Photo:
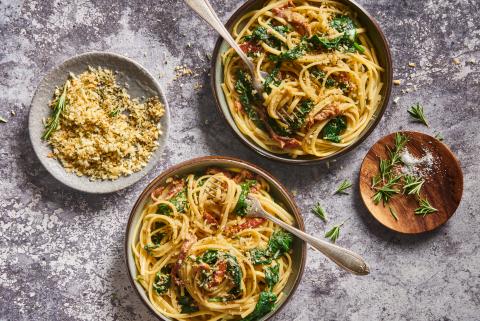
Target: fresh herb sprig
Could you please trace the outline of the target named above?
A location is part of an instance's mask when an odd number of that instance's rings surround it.
[[[323,220],[325,223],[327,219],[327,215],[325,211],[322,207],[318,201],[316,204],[311,211],[311,212],[317,216],[322,220]]]
[[[398,215],[396,211],[391,207],[390,206],[388,207],[391,214],[393,218],[397,221],[398,221]]]
[[[348,192],[346,192],[346,190],[352,187],[352,183],[349,180],[345,179],[340,185],[334,193],[335,194],[348,194]]]
[[[429,202],[427,198],[423,199],[424,198],[419,198],[419,207],[414,211],[415,215],[420,215],[424,217],[429,214],[431,214],[438,211],[437,209],[432,206]]]
[[[326,238],[330,239],[334,244],[339,237],[341,227],[344,225],[346,221],[350,219],[351,218],[349,218],[345,220],[340,224],[333,226],[330,230],[325,233],[325,238]]]
[[[69,86],[69,81],[67,81],[63,87],[63,91],[59,98],[58,98],[57,102],[53,111],[53,114],[50,120],[46,126],[46,129],[42,137],[42,139],[47,140],[51,135],[57,128],[59,124],[60,120],[61,113],[63,112],[66,106],[67,101],[66,97],[67,93],[67,90]]]
[[[382,201],[384,205],[389,202],[390,199],[395,195],[400,193],[400,190],[396,188],[396,184],[398,183],[401,178],[401,175],[389,178],[387,182],[385,182],[383,186],[373,188],[377,191],[376,192],[372,198],[373,201],[376,205]]]
[[[404,181],[403,190],[404,194],[412,195],[416,195],[418,196],[420,195],[420,191],[425,181],[424,179],[411,175],[407,175],[404,177]]]
[[[429,127],[427,120],[426,120],[423,108],[423,106],[418,103],[415,105],[411,106],[408,112],[414,119],[428,127]]]

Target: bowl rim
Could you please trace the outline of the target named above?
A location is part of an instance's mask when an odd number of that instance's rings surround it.
[[[262,168],[256,165],[238,158],[223,156],[204,156],[184,161],[172,166],[162,172],[147,185],[137,199],[130,212],[126,228],[124,244],[125,257],[125,261],[128,277],[133,288],[144,305],[158,318],[161,320],[171,321],[155,310],[149,305],[141,294],[135,282],[132,271],[129,264],[129,247],[130,249],[129,239],[131,227],[135,214],[147,196],[149,196],[152,189],[157,186],[159,182],[170,177],[180,170],[187,166],[198,165],[203,165],[216,166],[210,163],[214,160],[219,166],[232,165],[241,168],[252,168],[263,177],[267,178],[268,183],[278,191],[287,200],[292,211],[296,221],[298,229],[305,231],[305,226],[303,218],[291,192],[276,178]],[[298,239],[301,243],[300,267],[295,277],[294,283],[290,292],[285,299],[272,313],[265,321],[273,317],[286,306],[296,291],[303,276],[306,264],[307,254],[307,244],[303,241]]]
[[[96,51],[94,50],[81,53],[67,58],[54,66],[41,76],[33,95],[29,106],[28,117],[28,136],[33,149],[36,156],[46,171],[62,184],[76,190],[91,194],[106,194],[115,192],[126,188],[138,182],[155,167],[162,158],[162,154],[168,142],[170,126],[170,112],[168,100],[162,87],[155,77],[144,66],[132,59],[123,55],[117,53],[106,51]],[[152,152],[151,156],[144,167],[139,171],[126,176],[122,176],[115,180],[99,180],[94,182],[103,185],[98,187],[82,182],[77,181],[82,178],[73,173],[62,172],[61,175],[51,168],[50,160],[42,153],[42,147],[36,144],[38,138],[31,130],[39,120],[34,117],[34,111],[38,110],[34,105],[39,96],[40,92],[44,86],[49,86],[48,81],[69,64],[77,61],[82,64],[84,60],[90,59],[94,62],[98,57],[107,58],[114,58],[136,68],[140,72],[148,79],[155,93],[160,99],[164,107],[165,112],[161,120],[157,123],[162,124],[161,129],[162,133],[157,140],[162,143]],[[40,138],[41,144],[46,143]],[[68,180],[65,175],[73,178]],[[134,76],[132,79],[138,78]]]
[[[378,112],[371,124],[354,143],[342,149],[336,153],[323,158],[295,158],[285,157],[280,154],[272,153],[262,148],[255,143],[251,141],[241,133],[236,131],[234,127],[238,127],[235,122],[231,123],[222,109],[220,97],[224,92],[219,93],[216,85],[219,80],[216,79],[216,71],[217,59],[220,53],[220,49],[224,41],[222,37],[218,36],[211,59],[210,74],[210,83],[218,112],[222,115],[228,126],[235,135],[243,144],[266,158],[288,164],[305,165],[310,165],[319,164],[334,160],[347,154],[361,144],[373,131],[377,127],[385,112],[389,104],[393,82],[393,66],[392,57],[389,44],[378,22],[359,4],[353,0],[336,0],[348,6],[355,13],[362,13],[379,35],[379,41],[386,51],[381,53],[386,57],[385,76],[385,83],[384,81],[385,91],[384,96]],[[268,0],[247,0],[244,4],[237,8],[224,26],[229,30],[240,16],[251,10],[255,6]]]

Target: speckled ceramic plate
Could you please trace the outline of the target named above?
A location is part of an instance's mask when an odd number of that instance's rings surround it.
[[[140,65],[132,60],[117,54],[104,52],[90,52],[70,58],[49,72],[41,81],[33,97],[29,115],[29,135],[33,148],[41,163],[57,180],[70,187],[87,193],[108,193],[122,189],[138,181],[153,168],[160,159],[168,135],[169,121],[169,110],[167,101],[158,83],[150,73]],[[99,181],[92,181],[85,177],[80,177],[73,173],[67,173],[60,162],[46,156],[52,151],[45,141],[41,138],[45,128],[42,120],[49,117],[51,113],[49,103],[52,98],[55,88],[64,84],[68,77],[69,73],[79,74],[87,70],[88,66],[94,67],[103,67],[117,72],[117,82],[122,85],[127,83],[130,96],[134,98],[158,96],[165,107],[165,114],[159,122],[163,133],[159,138],[159,146],[152,155],[147,165],[140,171],[115,180]]]
[[[156,310],[149,300],[148,295],[140,284],[135,281],[137,274],[137,269],[133,256],[131,244],[135,239],[135,230],[141,218],[142,211],[145,205],[149,202],[149,198],[153,190],[165,183],[166,179],[173,176],[180,176],[204,170],[210,167],[231,168],[238,168],[248,170],[260,176],[266,180],[270,186],[270,192],[276,201],[284,206],[285,209],[295,217],[296,227],[303,231],[305,230],[303,219],[294,201],[293,197],[284,186],[266,171],[252,164],[239,159],[217,156],[208,156],[190,160],[171,167],[162,173],[149,184],[139,197],[131,211],[127,227],[125,240],[126,262],[129,272],[128,274],[133,286],[140,297],[147,306],[160,320],[170,321],[172,320],[162,315]],[[306,243],[295,237],[292,247],[292,273],[283,290],[283,295],[276,305],[274,310],[257,321],[264,321],[274,316],[289,301],[296,289],[301,279],[305,267],[306,257]]]
[[[223,82],[223,72],[222,57],[225,52],[230,48],[226,41],[219,37],[214,50],[211,68],[211,84],[217,104],[218,109],[240,141],[261,155],[273,160],[293,164],[310,165],[334,159],[346,154],[357,147],[368,137],[378,124],[388,105],[390,95],[392,87],[393,69],[391,55],[388,43],[379,25],[373,17],[362,7],[357,2],[350,0],[337,0],[349,7],[351,11],[355,13],[357,19],[360,23],[366,29],[373,46],[376,52],[379,63],[386,71],[382,73],[382,77],[383,86],[381,91],[382,99],[374,116],[354,143],[327,157],[321,158],[313,156],[304,156],[292,158],[287,155],[273,153],[264,149],[248,138],[243,134],[237,126],[230,111],[221,86]],[[235,11],[226,24],[226,29],[231,30],[235,24],[243,15],[263,7],[267,0],[248,0],[239,8]]]

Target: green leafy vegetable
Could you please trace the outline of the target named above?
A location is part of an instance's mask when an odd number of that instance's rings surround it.
[[[335,190],[334,194],[347,194],[349,193],[345,191],[350,188],[351,188],[352,184],[349,180],[345,179],[340,185],[336,191]]]
[[[292,245],[293,241],[293,237],[290,233],[283,230],[276,230],[270,238],[266,249],[260,249],[258,248],[250,250],[249,253],[251,262],[255,265],[262,264],[270,264],[273,259],[277,259],[285,253],[289,251]]]
[[[312,212],[314,214],[324,221],[325,223],[327,218],[326,213],[322,207],[321,206],[319,202],[317,202],[317,204],[313,207]]]
[[[250,261],[255,265],[265,264],[269,264],[273,261],[272,260],[269,255],[269,254],[266,250],[266,249],[255,248],[249,251],[249,253]]]
[[[291,247],[293,242],[293,238],[292,234],[283,230],[276,230],[272,235],[269,240],[267,250],[270,256],[274,259],[278,258],[285,253],[289,251]]]
[[[253,312],[243,319],[241,320],[246,321],[255,321],[261,318],[273,310],[277,297],[274,293],[262,291],[259,296],[259,299],[253,311]]]
[[[180,213],[185,211],[187,207],[188,203],[187,198],[187,192],[186,188],[179,192],[168,201],[173,204],[178,212]],[[173,211],[172,210],[169,205],[163,204],[158,204],[156,213],[166,215],[171,215]]]
[[[178,303],[181,307],[181,313],[193,313],[199,311],[199,309],[195,301],[187,291],[185,289],[185,291],[184,295],[179,297],[178,299]]]
[[[267,31],[267,28],[261,26],[257,26],[252,32],[252,33],[253,34],[242,37],[247,41],[265,41],[269,39],[269,35]]]
[[[276,265],[269,267],[265,267],[264,270],[265,277],[265,281],[270,291],[272,291],[273,287],[278,283],[279,279],[279,269],[280,265],[276,263]]]
[[[223,253],[225,261],[226,259],[227,267],[227,272],[229,275],[234,285],[234,287],[230,290],[230,294],[236,295],[240,294],[241,290],[241,282],[243,274],[239,264],[236,257],[231,255],[227,253]]]
[[[161,271],[156,273],[155,279],[153,285],[154,290],[160,295],[165,294],[170,287],[171,283],[171,276],[168,274],[162,273]]]
[[[256,184],[256,180],[246,180],[245,182],[240,184],[241,189],[241,193],[234,209],[234,211],[237,215],[241,216],[245,216],[247,213],[248,208],[248,204],[246,200],[252,186]]]
[[[421,215],[424,217],[427,215],[438,211],[437,209],[432,206],[426,198],[424,199],[420,198],[419,201],[419,207],[414,211],[415,215]]]
[[[422,106],[418,103],[415,105],[411,106],[411,107],[408,111],[408,112],[414,119],[428,127],[429,126],[424,114],[423,106]]]
[[[276,80],[276,77],[280,69],[281,65],[282,64],[277,64],[272,71],[266,78],[264,81],[263,88],[264,86],[264,91],[268,94],[270,94],[272,89],[271,88],[271,84],[278,86],[280,83],[280,81]]]
[[[208,250],[204,252],[201,258],[201,261],[210,265],[212,265],[216,263],[219,255],[218,250],[210,249],[208,249]]]
[[[59,124],[60,120],[60,117],[62,113],[65,109],[67,102],[67,97],[66,99],[67,91],[67,90],[69,86],[69,81],[67,81],[63,87],[63,89],[62,94],[58,98],[53,111],[53,114],[50,119],[46,126],[46,129],[42,137],[42,139],[47,140],[51,135],[57,128]]]
[[[160,245],[163,238],[166,234],[164,233],[157,232],[151,236],[152,243],[155,245]]]
[[[258,26],[253,30],[251,35],[248,35],[243,38],[246,41],[251,41],[256,42],[263,41],[268,45],[277,49],[280,49],[283,43],[276,37],[273,34],[269,33],[267,28],[262,26]],[[274,30],[284,36],[289,29],[288,26],[279,25],[281,26],[269,26]]]
[[[303,40],[299,43],[299,44],[291,49],[284,51],[279,55],[270,55],[269,58],[272,61],[277,63],[285,61],[292,61],[297,59],[305,55],[307,48],[307,42]]]
[[[344,116],[339,116],[341,117],[336,117],[331,119],[324,127],[322,130],[322,137],[324,140],[328,140],[336,143],[340,143],[341,140],[339,136],[343,133],[343,131],[347,128],[346,119]]]
[[[253,87],[250,76],[242,70],[239,70],[237,74],[237,79],[235,87],[236,90],[239,95],[240,102],[245,112],[248,116],[259,128],[263,128],[263,124],[260,119],[258,114],[252,104],[258,99],[253,93]]]

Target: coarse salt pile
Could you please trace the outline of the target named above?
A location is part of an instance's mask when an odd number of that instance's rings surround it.
[[[437,167],[437,161],[435,157],[429,150],[426,150],[424,155],[419,158],[413,155],[409,152],[407,148],[405,148],[401,151],[400,156],[401,160],[404,165],[400,169],[402,173],[419,177],[426,178],[430,175],[434,173]]]

